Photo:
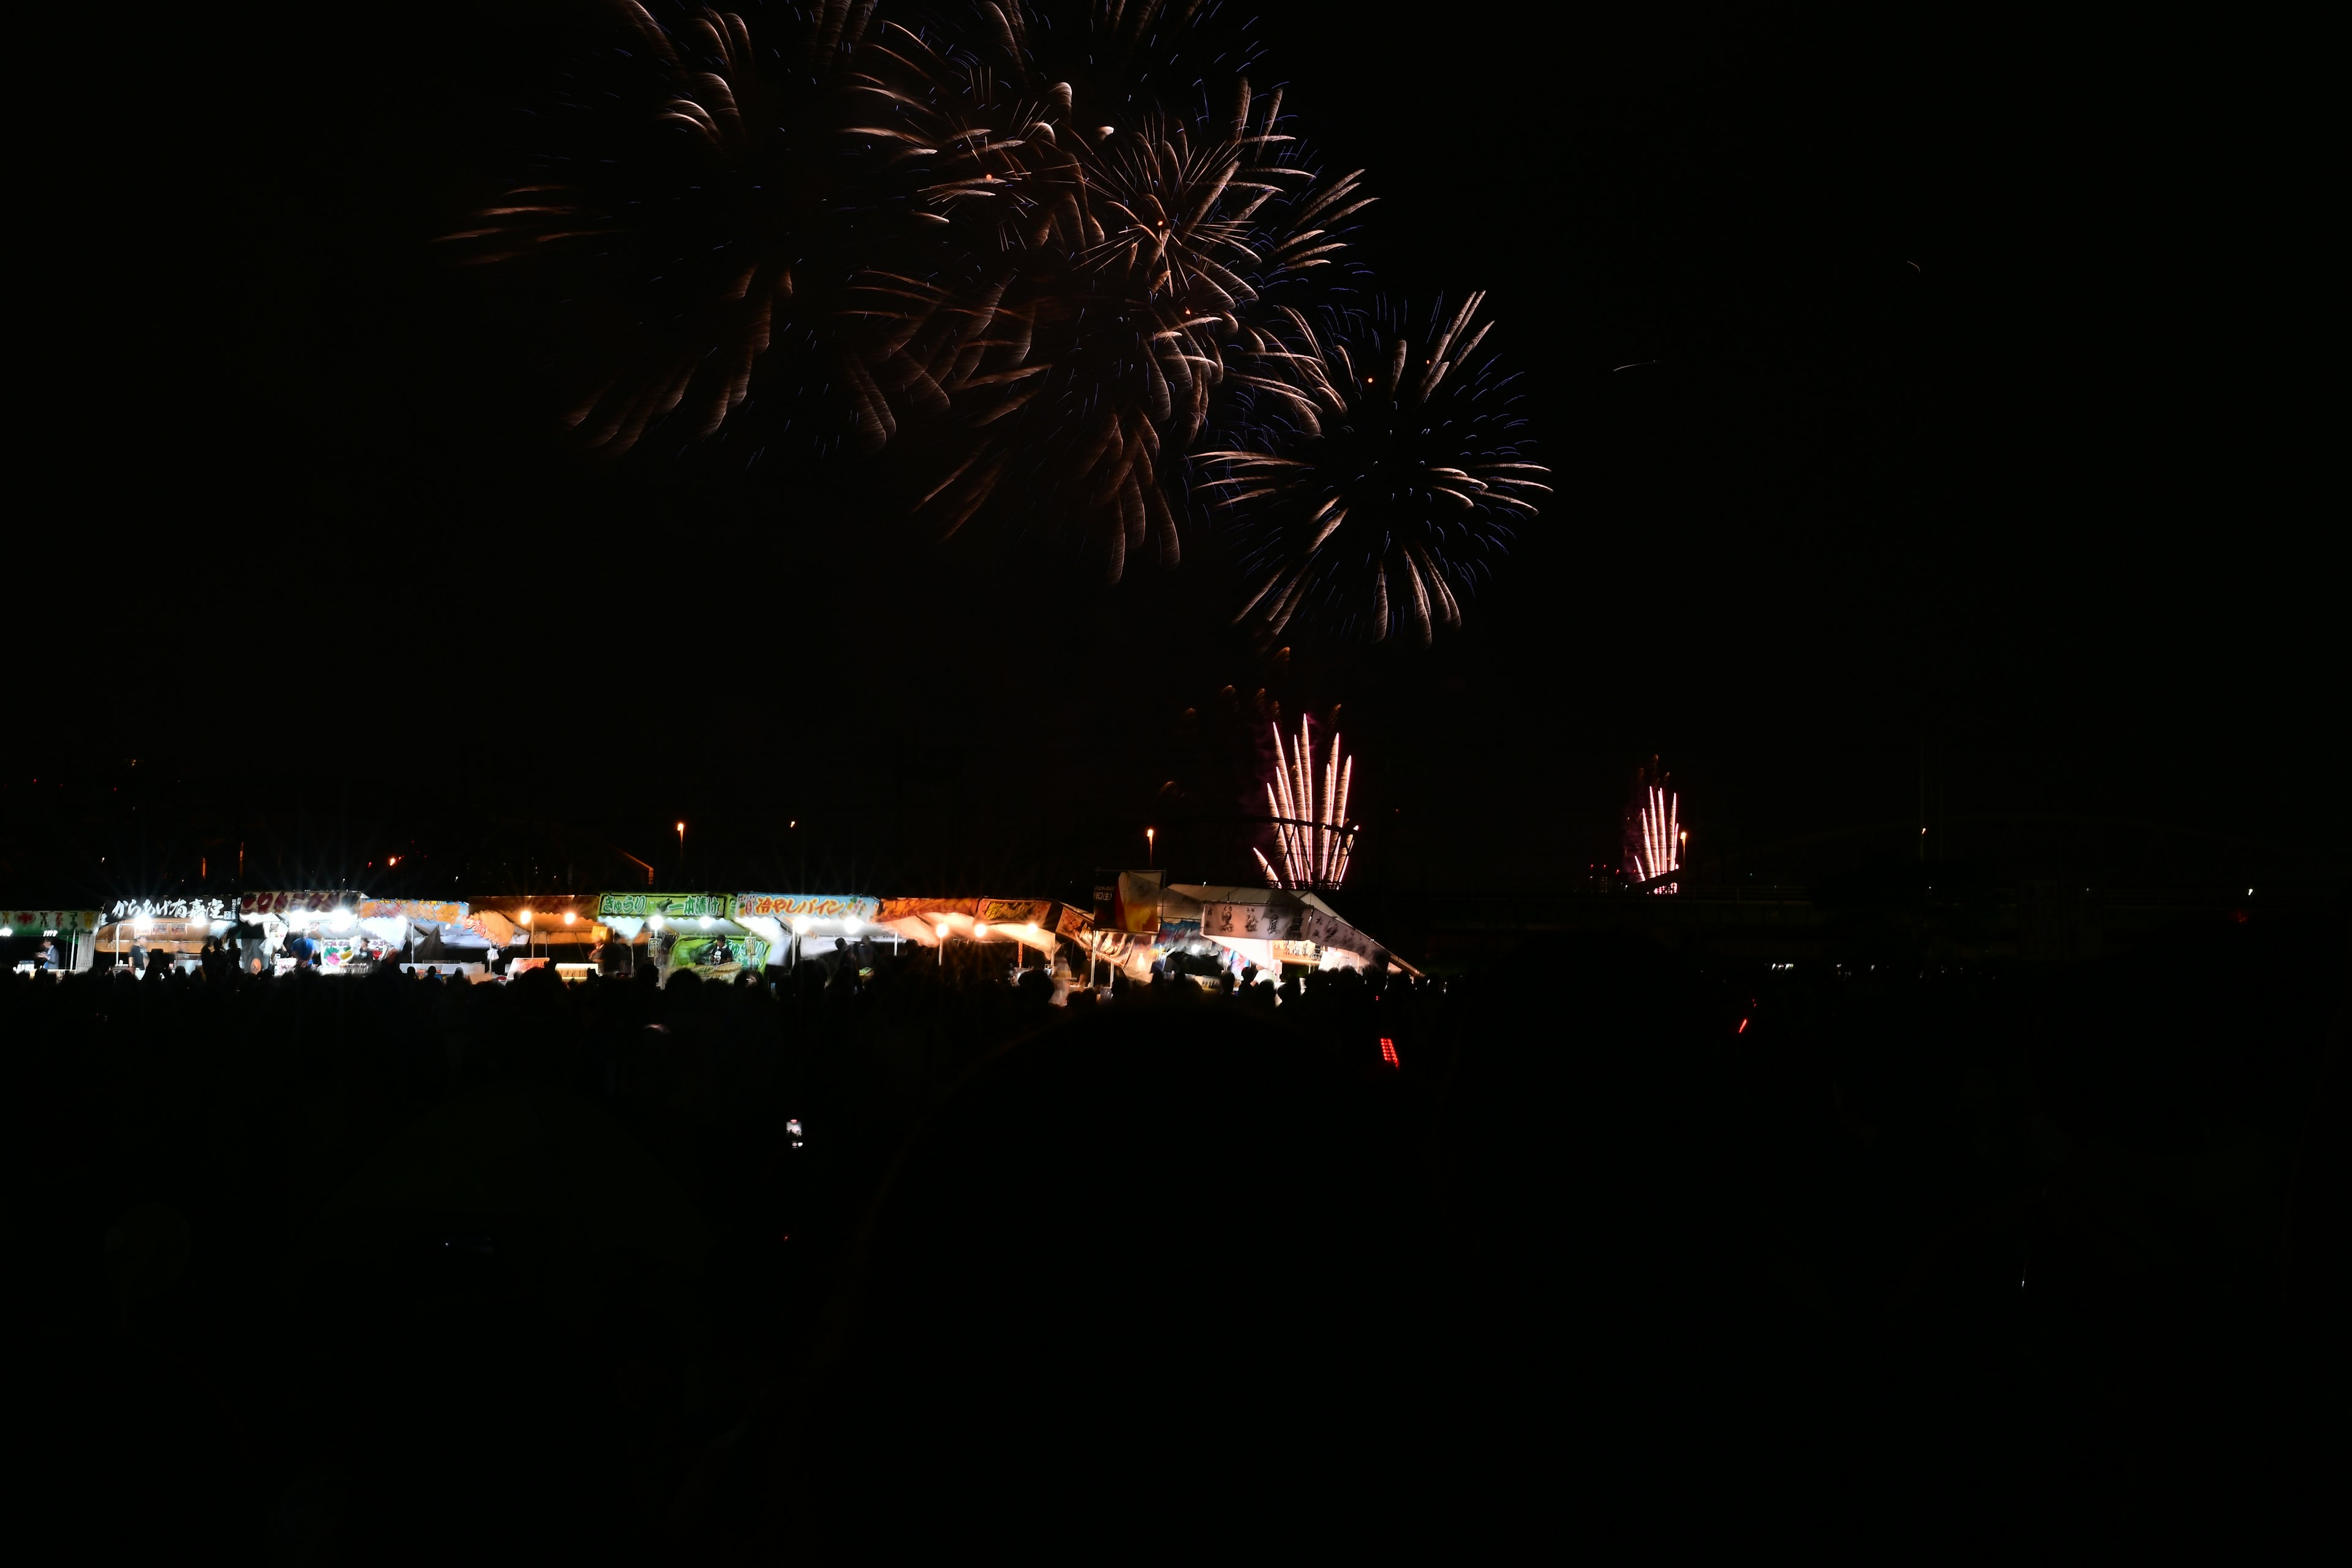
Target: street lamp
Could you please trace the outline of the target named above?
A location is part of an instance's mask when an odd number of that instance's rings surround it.
[[[1146,830],[1147,843],[1147,868],[1156,866],[1156,828],[1148,826]]]
[[[686,826],[682,820],[675,823],[675,829],[677,836],[681,877],[683,873],[683,854],[684,836]]]

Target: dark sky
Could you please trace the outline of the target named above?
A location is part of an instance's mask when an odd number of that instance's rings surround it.
[[[1339,716],[1359,759],[1366,884],[1457,891],[1544,884],[1612,850],[1631,770],[1663,753],[1704,844],[1736,848],[1916,815],[1924,755],[1940,811],[2147,818],[2266,841],[2338,868],[2347,853],[2339,500],[2309,472],[2322,434],[2319,208],[2298,164],[2313,132],[2280,38],[2048,32],[1965,10],[1836,16],[1803,6],[1422,9],[1269,4],[1258,30],[1326,168],[1364,167],[1378,195],[1358,253],[1397,296],[1486,289],[1559,490],[1464,632],[1434,649],[1266,663],[1234,633],[1213,547],[1108,590],[1050,542],[991,533],[927,543],[858,490],[743,469],[739,448],[652,449],[595,467],[562,446],[519,300],[427,244],[545,136],[531,113],[593,7],[565,0],[186,16],[158,36],[120,115],[55,157],[92,246],[68,255],[54,368],[22,460],[52,475],[37,571],[11,575],[11,622],[63,655],[18,663],[49,695],[0,796],[10,876],[51,878],[122,824],[99,820],[141,756],[153,877],[198,839],[264,831],[312,864],[529,821],[656,858],[683,816],[713,878],[799,875],[779,818],[816,824],[812,875],[1021,891],[1134,858],[1141,825],[1247,810],[1250,697]],[[1217,824],[1178,833],[1181,871],[1234,875],[1241,841]]]

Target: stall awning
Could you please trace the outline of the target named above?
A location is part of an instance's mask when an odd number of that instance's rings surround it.
[[[93,910],[20,909],[0,909],[0,926],[5,926],[15,934],[38,936],[52,935],[66,937],[97,929],[101,921],[100,912]]]

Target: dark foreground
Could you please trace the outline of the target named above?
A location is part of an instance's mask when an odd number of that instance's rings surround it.
[[[1434,994],[1334,988],[1278,1013],[1171,988],[1076,1016],[925,959],[854,989],[563,987],[541,976],[461,991],[398,978],[0,984],[11,1115],[9,1232],[23,1419],[58,1531],[84,1552],[289,1563],[908,1561],[943,1553],[1118,1558],[1286,1551],[1449,1558],[1771,1546],[1938,1562],[2131,1546],[2259,1552],[2299,1539],[2341,1433],[2346,1027],[2342,931],[2253,925],[2188,932],[2135,955],[2054,973],[1707,974],[1633,943],[1562,952]]]

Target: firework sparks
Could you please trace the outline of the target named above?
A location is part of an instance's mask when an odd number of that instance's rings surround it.
[[[1517,521],[1536,515],[1547,468],[1524,459],[1509,384],[1479,352],[1491,324],[1475,321],[1485,296],[1475,293],[1450,317],[1434,310],[1417,346],[1402,333],[1408,318],[1327,313],[1319,325],[1299,310],[1284,310],[1285,330],[1260,338],[1250,373],[1234,376],[1249,392],[1249,428],[1257,444],[1201,452],[1204,491],[1232,516],[1244,566],[1257,584],[1241,615],[1274,635],[1306,616],[1368,633],[1374,642],[1401,633],[1425,646],[1438,626],[1460,624],[1463,600],[1512,536]]]
[[[1311,172],[1290,162],[1291,136],[1280,131],[1280,93],[1259,99],[1240,80],[1224,113],[1184,115],[1039,79],[1022,10],[1012,7],[987,58],[951,56],[895,27],[859,87],[873,101],[876,122],[859,129],[894,142],[919,215],[935,226],[934,263],[923,275],[878,273],[870,280],[878,313],[896,322],[877,376],[906,414],[936,417],[942,475],[919,500],[944,532],[961,527],[1014,478],[1021,509],[1082,521],[1100,537],[1113,579],[1134,552],[1154,547],[1170,563],[1181,552],[1179,531],[1164,494],[1165,447],[1181,453],[1198,437],[1225,373],[1223,347],[1276,283],[1328,264],[1342,224],[1368,203],[1352,174],[1319,186]],[[1146,6],[1118,24],[1131,32]]]
[[[1277,868],[1261,851],[1254,850],[1271,887],[1297,889],[1338,888],[1346,874],[1355,830],[1347,820],[1347,805],[1351,787],[1353,758],[1342,760],[1339,735],[1334,735],[1320,774],[1316,770],[1313,742],[1307,721],[1302,718],[1296,744],[1286,741],[1278,725],[1270,726],[1277,757],[1273,776],[1265,785],[1281,864]]]
[[[743,17],[708,9],[669,28],[635,0],[617,0],[628,66],[605,94],[630,106],[616,117],[598,100],[569,121],[583,142],[550,156],[549,168],[573,174],[518,185],[445,239],[470,264],[530,264],[561,269],[565,289],[607,301],[594,327],[574,329],[584,389],[564,417],[591,447],[614,456],[629,451],[657,426],[698,440],[715,435],[747,402],[756,370],[773,347],[790,346],[798,363],[797,403],[824,406],[816,423],[835,431],[854,428],[869,447],[888,436],[887,416],[844,338],[840,296],[873,242],[872,223],[841,195],[855,165],[843,148],[846,70],[859,51],[872,0],[824,0],[805,11],[782,47],[757,50]],[[854,405],[845,412],[828,392],[840,383]]]
[[[1671,787],[1671,779],[1654,756],[1649,764],[1636,772],[1633,798],[1628,807],[1625,840],[1625,872],[1635,883],[1648,883],[1681,870],[1687,835],[1680,826],[1678,794]],[[1656,893],[1678,892],[1678,882],[1669,882],[1652,889]]]

